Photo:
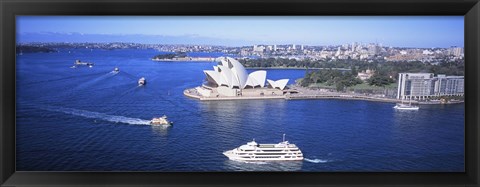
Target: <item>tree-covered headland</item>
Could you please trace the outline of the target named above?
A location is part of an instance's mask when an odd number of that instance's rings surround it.
[[[304,78],[297,82],[301,85],[306,87],[317,84],[333,87],[338,91],[343,91],[347,88],[365,84],[375,87],[387,87],[396,83],[398,78],[398,73],[428,73],[463,76],[464,74],[464,60],[450,61],[446,60],[433,63],[428,62],[414,61],[395,62],[389,61],[376,61],[352,60],[354,59],[326,61],[307,59],[303,60],[276,58],[269,58],[265,59],[241,59],[240,61],[246,68],[267,68],[272,67],[295,68],[303,68],[307,69]],[[363,81],[357,77],[358,73],[367,71],[368,69],[374,72],[370,78]]]
[[[161,54],[154,56],[153,59],[165,59],[182,58],[187,57],[187,53],[183,52],[176,52],[178,53],[173,53]]]

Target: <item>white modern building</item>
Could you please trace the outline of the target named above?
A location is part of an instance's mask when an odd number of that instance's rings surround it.
[[[230,57],[221,57],[216,60],[219,61],[218,65],[213,66],[213,70],[203,70],[206,77],[206,82],[200,87],[195,88],[200,95],[204,97],[234,96],[254,96],[277,95],[282,95],[285,88],[289,80],[290,79],[283,79],[275,81],[266,79],[266,71],[262,70],[252,72],[249,74],[241,63]],[[268,86],[264,85],[268,80]]]
[[[424,100],[432,97],[441,96],[463,96],[464,92],[464,76],[453,76],[439,75],[435,78],[433,73],[399,73],[397,95],[397,99],[409,99]]]

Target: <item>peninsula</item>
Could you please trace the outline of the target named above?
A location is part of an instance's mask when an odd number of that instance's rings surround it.
[[[216,58],[208,57],[189,57],[186,53],[182,52],[178,52],[180,53],[173,53],[163,54],[157,55],[152,58],[152,61],[170,62],[185,61],[214,61],[215,59]]]

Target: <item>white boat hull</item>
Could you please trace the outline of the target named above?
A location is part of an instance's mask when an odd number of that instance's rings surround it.
[[[392,108],[399,110],[419,110],[419,107],[401,107],[395,106]]]
[[[241,155],[243,156],[235,155],[232,149],[229,151],[225,151],[223,154],[229,158],[230,160],[241,161],[257,162],[260,161],[299,161],[303,160],[303,155],[301,156],[299,155],[294,158],[290,155],[278,156],[270,156],[250,155]],[[290,158],[285,158],[288,157]]]

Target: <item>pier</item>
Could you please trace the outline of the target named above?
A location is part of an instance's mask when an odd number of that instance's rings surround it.
[[[285,95],[285,99],[289,100],[300,99],[336,99],[357,100],[362,100],[371,101],[382,102],[397,103],[402,101],[400,100],[388,98],[376,97],[359,95],[355,95],[337,94],[325,94],[313,95],[298,93],[300,94],[289,94]],[[413,104],[419,103],[416,101],[412,101]]]
[[[358,95],[347,94],[333,93],[335,92],[328,93],[324,92],[320,92],[316,94],[309,93],[303,93],[301,92],[293,94],[289,93],[282,95],[276,95],[254,96],[230,96],[206,97],[197,92],[197,90],[193,88],[184,90],[184,95],[188,97],[198,99],[204,101],[232,100],[241,100],[264,99],[284,99],[289,100],[312,99],[338,99],[357,100],[361,100],[383,102],[396,103],[402,101],[396,99],[377,97]],[[415,101],[411,102],[415,104],[419,102]]]
[[[285,99],[285,95],[278,95],[272,96],[274,95],[258,96],[227,96],[211,97],[207,97],[203,96],[199,93],[193,88],[189,89],[184,90],[184,95],[188,97],[198,99],[202,101],[211,101],[230,100],[246,100],[265,99]]]
[[[332,99],[355,100],[360,100],[376,102],[396,103],[400,103],[403,101],[398,99],[385,97],[381,95],[367,95],[347,93],[336,92],[332,92],[320,90],[313,90],[306,88],[291,86],[295,89],[285,90],[285,94],[281,95],[275,95],[253,96],[223,96],[207,97],[203,96],[194,88],[184,90],[184,95],[188,97],[198,99],[202,101],[210,101],[233,100],[244,100],[267,99],[274,99],[297,100],[320,99]],[[437,101],[418,101],[412,100],[411,103],[414,104],[418,104],[422,105],[427,104],[452,104],[463,103],[463,101],[449,101],[448,103],[444,103]],[[403,100],[404,103],[411,102]]]
[[[389,98],[382,95],[369,95],[350,93],[346,93],[329,91],[320,89],[319,90],[315,90],[307,88],[294,85],[290,85],[290,88],[295,90],[299,93],[295,94],[286,94],[284,98],[288,100],[301,99],[333,99],[356,100],[360,100],[380,102],[397,103],[403,102],[395,98]],[[411,100],[412,104],[420,104],[416,101]]]

